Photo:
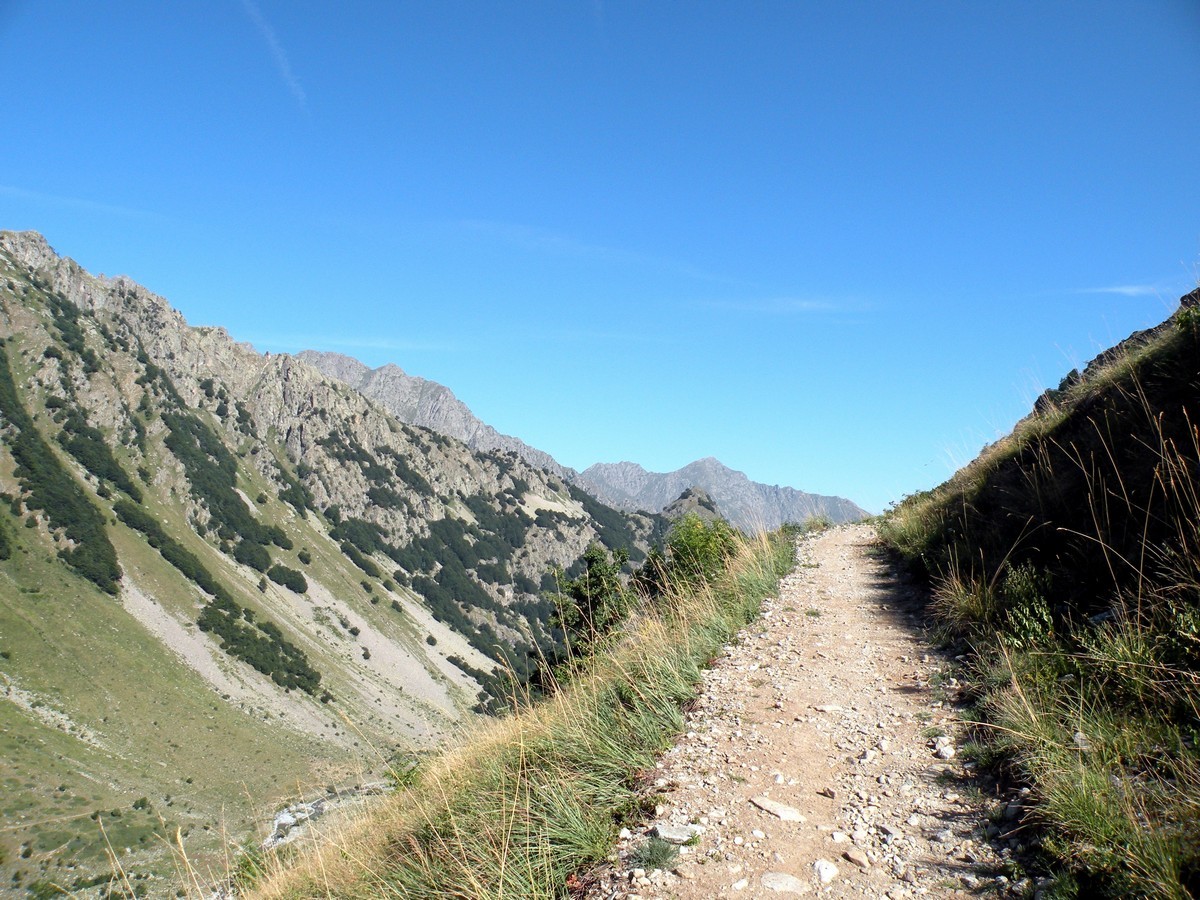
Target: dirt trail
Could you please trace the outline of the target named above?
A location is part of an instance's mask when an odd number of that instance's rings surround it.
[[[1004,860],[980,833],[988,826],[983,796],[969,787],[954,743],[956,718],[945,692],[954,693],[955,682],[943,673],[951,663],[920,639],[920,609],[876,552],[873,528],[861,525],[836,529],[801,541],[797,569],[782,582],[779,598],[766,601],[762,619],[750,625],[705,675],[695,710],[687,716],[686,735],[660,762],[656,786],[664,795],[653,822],[636,834],[626,834],[619,847],[620,862],[600,873],[587,898],[765,898],[809,894],[828,897],[939,897],[1018,887],[995,875]],[[697,836],[666,869],[641,868],[634,859],[656,827],[675,842],[689,835],[667,827],[688,828]]]

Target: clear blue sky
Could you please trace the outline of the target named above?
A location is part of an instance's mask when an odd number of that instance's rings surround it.
[[[0,228],[35,229],[91,270],[127,274],[168,298],[195,324],[219,324],[262,350],[331,349],[446,383],[484,419],[577,467],[628,458],[660,472],[710,454],[757,480],[850,497],[872,510],[943,479],[1026,412],[1038,391],[1132,330],[1161,321],[1200,271],[1200,2],[1146,2],[431,2],[314,3],[297,0],[108,3],[0,0],[0,73],[6,98],[0,152]]]

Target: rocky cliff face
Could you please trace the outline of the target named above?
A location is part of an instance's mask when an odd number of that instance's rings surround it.
[[[381,405],[401,421],[456,438],[475,450],[491,450],[514,453],[530,464],[572,481],[576,472],[560,464],[549,454],[528,445],[516,437],[503,434],[481,420],[448,388],[438,383],[406,373],[393,363],[372,370],[356,359],[336,353],[306,350],[298,354],[298,358],[331,377],[343,381]]]
[[[864,519],[868,514],[854,503],[843,498],[810,494],[787,487],[765,485],[753,482],[743,473],[730,469],[712,457],[696,461],[671,473],[653,473],[632,462],[593,465],[578,475],[578,482],[602,501],[620,509],[656,511],[662,510],[688,488],[699,487],[710,497],[725,518],[734,525],[745,530],[774,529],[787,522],[799,523],[815,516],[826,516],[836,523]]]

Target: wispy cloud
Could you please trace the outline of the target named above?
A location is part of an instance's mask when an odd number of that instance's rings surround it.
[[[490,220],[464,219],[452,223],[455,227],[480,234],[530,251],[592,260],[622,265],[637,265],[668,271],[692,279],[749,288],[756,286],[744,280],[720,275],[682,261],[629,249],[585,241],[553,230],[528,225]]]
[[[268,45],[272,57],[280,76],[302,109],[307,110],[307,99],[306,94],[293,70],[288,56],[271,25],[264,17],[254,0],[242,0],[243,7]]]
[[[1092,288],[1078,289],[1071,292],[1077,294],[1095,294],[1118,295],[1129,297],[1154,296],[1161,294],[1166,287],[1161,284],[1123,284]]]
[[[712,309],[724,310],[743,313],[774,315],[792,315],[843,310],[844,305],[825,299],[814,299],[793,297],[763,298],[727,300],[711,300],[701,301],[699,305]]]
[[[0,184],[0,196],[6,196],[41,204],[68,208],[107,215],[133,218],[164,219],[161,214],[136,208],[99,202],[84,198],[59,195],[30,190],[10,185]]]

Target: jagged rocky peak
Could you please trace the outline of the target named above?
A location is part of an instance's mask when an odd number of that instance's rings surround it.
[[[501,433],[480,419],[448,388],[436,382],[406,373],[401,367],[390,363],[374,369],[351,357],[331,352],[305,350],[297,354],[298,358],[328,375],[346,383],[381,405],[403,422],[456,438],[475,450],[513,452],[531,465],[573,482],[576,472],[558,463],[551,455],[527,444],[515,437]]]
[[[327,375],[337,379],[357,388],[371,371],[369,367],[354,358],[339,353],[309,350],[304,350],[296,354],[297,358]]]

